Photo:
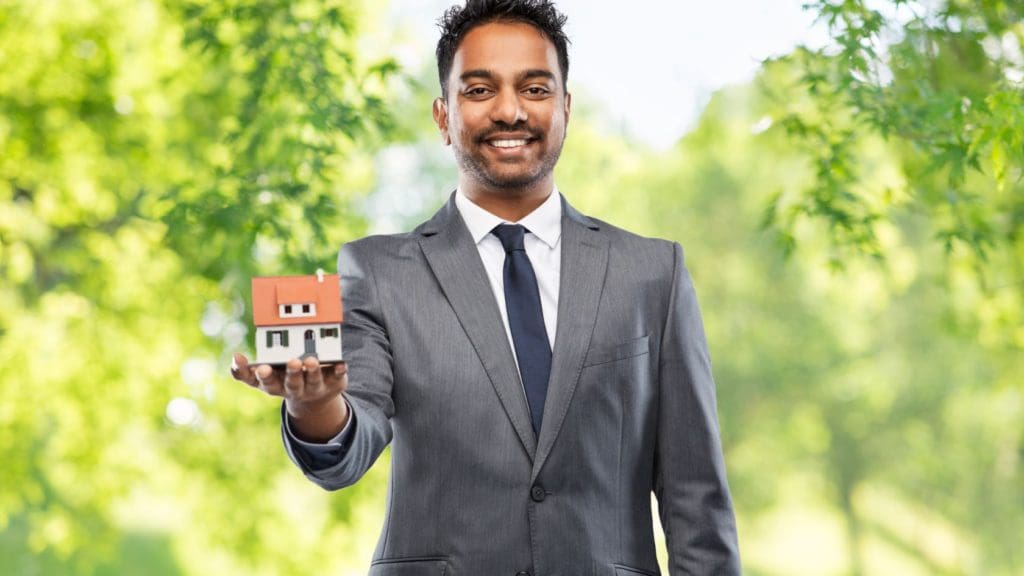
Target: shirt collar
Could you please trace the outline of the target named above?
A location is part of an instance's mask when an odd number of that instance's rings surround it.
[[[517,222],[509,222],[489,212],[471,201],[460,189],[456,190],[455,201],[456,207],[466,224],[475,243],[479,244],[496,226],[503,223],[520,224],[526,228],[551,249],[555,248],[561,233],[561,223],[562,209],[559,190],[555,186],[548,198],[532,212]]]

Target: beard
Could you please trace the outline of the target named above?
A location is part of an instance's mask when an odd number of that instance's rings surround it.
[[[538,131],[521,126],[508,127],[510,128],[493,129],[471,139],[473,146],[469,149],[460,145],[453,145],[453,151],[458,165],[462,171],[470,173],[474,178],[493,189],[512,190],[524,188],[542,180],[552,172],[559,158],[564,143],[565,132],[556,146],[542,151],[540,157],[522,162],[504,163],[487,158],[483,152],[483,147],[488,145],[485,140],[495,134],[504,132],[525,131],[530,133],[533,140],[530,145],[543,144],[547,138]]]

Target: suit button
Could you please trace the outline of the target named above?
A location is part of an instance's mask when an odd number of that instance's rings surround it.
[[[520,571],[516,573],[516,576],[531,576],[529,572],[527,571]]]
[[[545,499],[546,495],[544,488],[540,485],[535,485],[531,490],[531,499],[536,502],[541,502]]]

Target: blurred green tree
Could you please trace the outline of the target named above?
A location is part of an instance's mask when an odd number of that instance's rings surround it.
[[[1001,0],[944,0],[936,2],[841,0],[817,0],[807,5],[829,27],[832,43],[820,49],[801,48],[780,59],[794,64],[797,74],[792,80],[801,90],[785,93],[792,98],[773,117],[807,151],[816,176],[805,188],[780,190],[772,199],[765,223],[777,230],[784,246],[791,249],[794,226],[804,218],[825,224],[838,250],[832,262],[838,266],[852,252],[881,256],[876,226],[906,211],[928,216],[936,237],[950,254],[971,257],[990,283],[999,286],[1024,282],[1020,228],[1024,218],[1024,49],[1024,3]],[[870,166],[858,160],[858,142],[865,133],[885,136],[898,160],[901,178],[882,188],[870,184]]]
[[[899,432],[885,443],[885,450],[899,457],[887,465],[864,449],[857,435],[845,434],[865,465],[878,467],[892,487],[922,510],[937,510],[972,536],[977,557],[963,564],[969,572],[1017,574],[1024,561],[1005,533],[1019,534],[1024,500],[1020,469],[1024,432],[1019,424],[1024,350],[1024,239],[1021,234],[1024,211],[1024,4],[999,0],[870,3],[859,0],[821,0],[807,5],[828,25],[834,43],[818,50],[803,48],[779,59],[775,85],[762,84],[774,105],[765,108],[765,121],[803,152],[811,180],[779,184],[767,202],[763,222],[787,251],[807,249],[837,269],[857,265],[858,255],[909,262],[913,253],[915,276],[923,275],[890,311],[904,319],[893,325],[893,314],[877,320],[874,329],[887,328],[888,343],[871,354],[872,362],[886,362],[909,383],[917,383],[870,432],[874,440],[882,430]],[[836,423],[863,417],[861,410],[836,412]],[[891,526],[885,532],[891,541],[906,537]],[[864,526],[848,515],[853,533]],[[884,139],[884,157],[878,157],[878,138]],[[837,478],[846,491],[857,483]],[[942,247],[942,255],[929,249],[929,242]],[[933,561],[932,572],[949,572]],[[893,342],[917,344],[909,351]]]
[[[95,1],[0,2],[0,364],[5,368],[0,443],[0,544],[6,572],[29,573],[155,572],[156,566],[129,566],[131,548],[146,549],[165,572],[246,573],[318,572],[339,562],[361,539],[347,533],[346,522],[356,509],[360,491],[312,505],[319,515],[297,513],[294,472],[279,450],[268,400],[224,382],[225,349],[245,348],[248,279],[256,273],[304,273],[332,267],[338,243],[366,229],[350,202],[372,184],[372,152],[392,129],[384,98],[397,67],[390,59],[369,57],[356,48],[360,32],[369,20],[369,4],[339,0],[308,2],[229,0],[221,2]],[[320,536],[338,544],[329,555]]]

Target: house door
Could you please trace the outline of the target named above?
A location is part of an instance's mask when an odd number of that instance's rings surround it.
[[[313,330],[306,330],[304,336],[304,349],[305,355],[316,355],[316,344],[314,332]]]

